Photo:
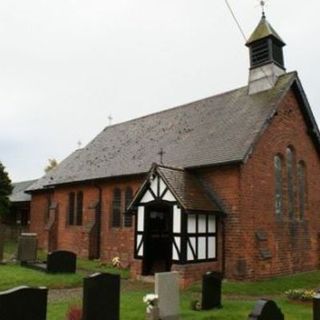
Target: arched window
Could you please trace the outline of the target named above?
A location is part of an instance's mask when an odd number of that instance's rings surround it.
[[[70,225],[74,225],[74,219],[75,203],[75,194],[74,192],[70,192],[69,195],[68,212],[68,221]]]
[[[77,192],[77,201],[76,218],[76,224],[78,225],[82,225],[83,207],[83,193],[84,192],[81,191]]]
[[[288,199],[288,209],[289,219],[293,219],[295,215],[295,197],[294,176],[294,171],[295,167],[294,163],[295,159],[294,151],[292,147],[288,147],[286,151],[287,169],[287,179]]]
[[[131,187],[127,187],[125,193],[125,209],[126,211],[133,198],[133,192]],[[125,212],[124,226],[127,227],[131,227],[132,225],[132,215]]]
[[[277,216],[280,217],[282,214],[283,201],[282,188],[282,160],[280,156],[276,155],[274,158],[275,181],[275,211]]]
[[[69,225],[82,225],[83,207],[83,193],[84,192],[80,191],[76,193],[74,192],[70,192],[69,195],[68,216],[68,221]]]
[[[299,208],[299,215],[301,220],[304,218],[307,199],[306,180],[306,167],[304,162],[303,161],[299,161],[297,169],[298,185]]]
[[[112,227],[120,227],[121,225],[121,190],[117,188],[115,188],[113,194],[112,213]]]

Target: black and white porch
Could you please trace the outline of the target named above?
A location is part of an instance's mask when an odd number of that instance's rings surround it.
[[[217,261],[217,238],[218,227],[217,218],[221,211],[215,201],[209,196],[195,176],[181,169],[153,165],[147,178],[136,195],[129,208],[136,213],[135,238],[135,259],[142,260],[142,275],[151,275],[157,272],[170,271],[172,264],[181,265]]]

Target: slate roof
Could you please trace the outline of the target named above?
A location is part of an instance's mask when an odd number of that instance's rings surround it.
[[[251,150],[254,144],[274,113],[278,104],[294,82],[299,82],[297,75],[295,72],[282,75],[273,89],[253,95],[248,95],[248,86],[185,105],[126,122],[107,127],[85,147],[73,153],[45,176],[30,187],[29,191],[39,190],[46,186],[85,181],[111,177],[147,173],[152,163],[159,162],[159,151],[162,147],[164,151],[163,162],[167,166],[183,168],[189,168],[243,161]]]
[[[129,211],[135,211],[135,208],[139,203],[145,192],[150,185],[150,176],[157,175],[164,181],[171,192],[174,196],[181,207],[187,211],[203,211],[220,213],[224,212],[214,197],[208,193],[197,177],[193,173],[181,168],[175,168],[157,164],[154,163],[151,168],[146,178],[127,209]]]
[[[198,211],[204,211],[217,212],[221,211],[215,200],[210,197],[204,189],[200,183],[195,175],[185,170],[181,169],[172,168],[163,166],[158,166],[157,170],[159,174],[166,183],[170,190],[174,195],[180,204],[185,210]]]
[[[30,181],[25,181],[14,183],[12,183],[13,189],[11,194],[9,197],[10,202],[22,202],[31,201],[31,195],[28,194],[24,192],[24,191],[34,183],[38,180],[28,180]]]

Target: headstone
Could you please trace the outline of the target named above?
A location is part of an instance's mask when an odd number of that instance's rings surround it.
[[[0,292],[0,319],[7,320],[46,320],[47,306],[47,288],[36,288],[22,287],[18,287],[7,291]]]
[[[120,276],[111,274],[103,273],[97,273],[85,278],[84,277],[83,296],[83,316],[82,320],[120,320]]]
[[[3,227],[0,223],[0,265],[3,261],[4,247],[4,239],[5,241],[4,232],[4,225]]]
[[[176,272],[167,272],[163,273],[155,273],[155,294],[158,295],[158,304],[160,312],[160,320],[175,320],[180,319],[180,304],[179,281],[179,274]]]
[[[284,316],[280,309],[273,300],[259,300],[254,307],[252,312],[251,313],[248,318],[248,320],[284,320]]]
[[[21,261],[22,262],[32,262],[37,260],[37,234],[33,233],[23,233],[19,236],[18,247],[18,251],[17,260]]]
[[[220,308],[222,307],[221,303],[222,285],[222,281],[223,277],[221,273],[215,272],[209,272],[204,275],[203,274],[202,285],[202,303],[201,305],[203,310],[209,310],[215,308]]]
[[[75,273],[76,271],[76,259],[77,257],[75,253],[68,251],[64,251],[60,250],[62,251],[55,251],[51,253],[48,254],[47,259],[47,272],[50,273]]]
[[[313,320],[320,320],[320,294],[318,293],[313,299]]]

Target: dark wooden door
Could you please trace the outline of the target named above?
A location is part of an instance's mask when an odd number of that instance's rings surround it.
[[[173,217],[173,213],[172,206],[150,206],[146,208],[145,221],[145,247],[143,263],[143,275],[153,275],[153,273],[170,271],[172,262],[172,239]]]

